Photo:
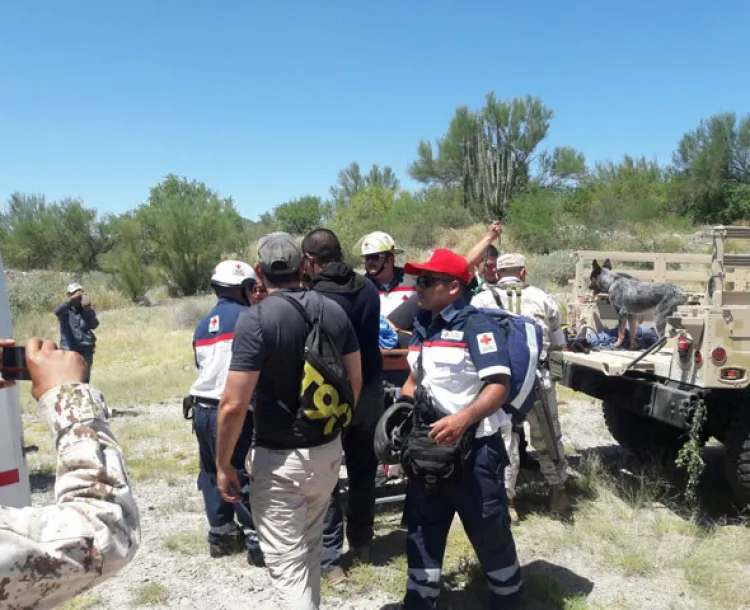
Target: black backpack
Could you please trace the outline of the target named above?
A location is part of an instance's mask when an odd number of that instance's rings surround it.
[[[352,388],[339,350],[322,324],[325,298],[319,296],[320,308],[315,318],[311,319],[304,307],[298,300],[282,292],[277,291],[268,296],[278,295],[293,306],[304,319],[308,328],[308,334],[305,342],[303,375],[300,386],[299,403],[294,424],[294,432],[311,444],[322,444],[332,441],[339,433],[350,425],[352,420],[354,398]]]

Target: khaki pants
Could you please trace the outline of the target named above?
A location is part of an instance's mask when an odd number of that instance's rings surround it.
[[[250,501],[261,548],[281,608],[285,610],[319,610],[321,585],[320,563],[324,517],[334,488],[338,480],[342,454],[342,446],[340,437],[325,445],[308,449],[276,450],[257,447],[249,453],[248,468],[251,474]]]

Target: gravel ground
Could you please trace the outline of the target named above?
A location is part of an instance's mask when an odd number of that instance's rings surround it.
[[[195,533],[202,537],[205,526],[201,497],[196,487],[195,477],[187,477],[170,485],[155,481],[135,485],[134,490],[142,514],[142,545],[135,559],[120,574],[87,593],[98,603],[74,607],[116,610],[133,606],[140,591],[150,587],[154,600],[147,607],[161,609],[184,608],[222,610],[245,610],[250,606],[255,610],[274,610],[272,587],[265,570],[248,566],[243,555],[219,559],[210,559],[203,543],[194,544],[192,554],[166,549],[164,541],[170,534]],[[517,537],[519,552],[527,575],[541,574],[553,577],[570,589],[580,591],[595,608],[648,608],[652,610],[670,610],[677,607],[695,609],[706,607],[685,594],[682,578],[665,577],[656,579],[625,577],[602,567],[583,551],[569,550],[550,555],[541,543],[522,531]],[[579,400],[562,400],[561,405],[561,424],[564,430],[566,447],[576,452],[596,447],[607,447],[615,444],[605,427],[600,409],[590,402]],[[384,603],[396,601],[375,590],[344,600],[325,600],[321,609],[379,610]],[[162,417],[174,417],[175,425],[184,425],[178,406],[160,405],[140,409],[139,421]],[[456,592],[440,606],[448,608],[479,608]],[[34,505],[51,502],[53,492],[46,490],[34,494]],[[552,607],[529,602],[527,609]]]

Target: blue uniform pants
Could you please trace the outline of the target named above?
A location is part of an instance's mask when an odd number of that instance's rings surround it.
[[[504,469],[508,462],[502,438],[499,433],[478,439],[473,442],[473,452],[466,465],[462,480],[457,488],[451,492],[437,495],[427,493],[423,485],[416,481],[409,481],[404,516],[407,531],[407,555],[408,569],[407,588],[404,600],[404,610],[434,609],[439,592],[442,565],[448,533],[456,512],[473,547],[489,584],[490,602],[486,607],[492,610],[515,608],[521,593],[521,572],[511,531],[504,480]]]
[[[193,410],[193,425],[199,445],[200,471],[198,478],[198,487],[202,492],[205,510],[209,525],[208,543],[218,542],[224,535],[236,533],[235,515],[245,534],[245,545],[247,550],[258,549],[259,545],[249,503],[249,478],[245,464],[245,459],[252,443],[253,429],[252,413],[248,411],[241,434],[237,442],[231,462],[237,472],[239,480],[242,486],[241,493],[243,501],[239,503],[229,503],[223,500],[217,486],[216,453],[217,422],[218,418],[217,409],[197,405]]]

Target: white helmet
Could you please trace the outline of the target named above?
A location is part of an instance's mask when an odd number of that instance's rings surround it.
[[[397,247],[392,237],[387,233],[380,231],[376,231],[366,235],[362,238],[361,251],[361,255],[364,256],[388,252],[398,254],[404,251]]]
[[[235,260],[226,260],[219,263],[212,272],[211,281],[211,286],[227,287],[242,286],[248,283],[255,284],[257,281],[257,275],[251,266],[247,263]]]

